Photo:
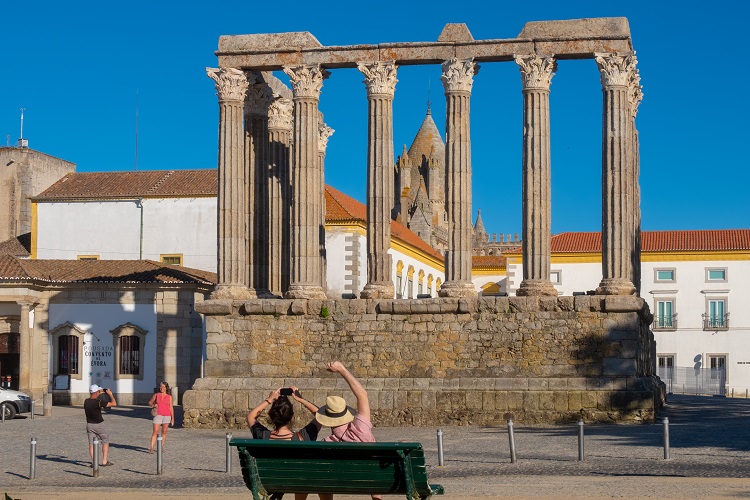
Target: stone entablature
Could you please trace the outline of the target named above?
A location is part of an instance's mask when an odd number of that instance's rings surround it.
[[[534,296],[412,300],[256,300],[242,301],[210,300],[196,306],[206,316],[207,350],[204,375],[185,396],[185,425],[195,427],[242,427],[247,411],[273,387],[295,384],[319,404],[329,394],[351,395],[324,371],[325,362],[337,358],[350,365],[370,393],[376,424],[389,425],[500,424],[504,410],[515,412],[517,419],[529,422],[553,422],[574,419],[583,412],[588,418],[598,420],[652,420],[661,404],[662,392],[653,372],[653,336],[648,329],[651,317],[648,307],[641,298],[625,296],[538,297]]]

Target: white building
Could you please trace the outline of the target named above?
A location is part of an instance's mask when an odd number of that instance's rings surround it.
[[[744,395],[750,387],[750,229],[733,230],[669,231],[643,231],[642,236],[642,265],[640,294],[648,303],[654,316],[652,327],[655,335],[658,362],[664,379],[668,377],[670,371],[704,368],[719,370],[725,369],[727,394]],[[601,237],[598,233],[563,233],[552,237],[551,278],[560,295],[571,295],[595,290],[601,279]],[[520,251],[508,253],[507,273],[509,292],[514,295],[523,278]],[[671,387],[677,393],[683,387]]]

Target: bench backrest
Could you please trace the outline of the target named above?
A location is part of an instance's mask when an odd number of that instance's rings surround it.
[[[283,441],[244,439],[232,439],[230,445],[238,448],[243,475],[246,484],[257,498],[276,492],[294,493],[407,494],[411,497],[426,498],[435,493],[428,484],[423,448],[420,443],[346,443]]]

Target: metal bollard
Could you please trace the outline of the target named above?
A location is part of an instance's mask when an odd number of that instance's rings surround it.
[[[509,439],[510,455],[511,463],[516,463],[516,454],[514,436],[514,430],[513,423],[512,419],[508,419],[507,423],[508,427],[508,435]]]
[[[232,434],[230,433],[226,433],[226,473],[229,474],[231,473],[231,453],[230,444],[229,444],[232,438]]]
[[[746,400],[748,397],[748,388],[746,388]]]
[[[668,417],[664,417],[663,422],[664,449],[664,460],[670,460],[670,455],[669,422]]]
[[[584,461],[584,422],[582,418],[578,422],[578,461]]]
[[[99,466],[100,462],[99,451],[99,444],[100,442],[98,437],[94,437],[93,442],[93,446],[92,469],[92,473],[93,477],[99,477]]]
[[[443,433],[442,429],[437,429],[437,438],[438,460],[438,465],[442,467],[444,465],[443,442]]]
[[[5,423],[5,417],[6,407],[6,403],[2,403],[0,406],[1,419],[3,424]]]
[[[36,451],[37,441],[35,437],[32,437],[30,443],[30,468],[29,479],[31,480],[35,478],[35,469]]]
[[[157,460],[157,475],[161,475],[163,468],[163,446],[162,448],[163,439],[162,435],[158,435],[156,444],[157,450],[156,456]]]
[[[33,399],[31,402],[31,412],[30,410],[31,415],[30,418],[33,419],[34,419],[35,407],[35,402]]]
[[[732,388],[731,391],[731,398],[734,398],[734,388]]]

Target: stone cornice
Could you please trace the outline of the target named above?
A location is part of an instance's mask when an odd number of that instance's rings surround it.
[[[520,68],[523,87],[524,89],[549,90],[551,84],[551,80],[557,69],[557,63],[553,57],[542,57],[533,53],[532,55],[516,55],[514,59]]]
[[[395,91],[395,86],[398,81],[396,78],[397,68],[394,61],[387,62],[381,61],[370,63],[358,63],[357,67],[366,77],[363,82],[367,89],[368,96],[377,95],[387,95],[393,98]]]
[[[459,92],[471,92],[473,83],[473,77],[479,72],[479,65],[475,63],[472,59],[466,59],[460,60],[456,58],[443,62],[442,67],[443,73],[441,77],[446,93]]]
[[[283,67],[283,72],[290,77],[294,98],[306,98],[319,99],[324,80],[330,76],[330,73],[319,65],[302,65],[293,67],[287,66]]]
[[[242,71],[235,68],[207,68],[206,69],[207,74],[215,83],[216,91],[220,101],[242,101],[248,88],[248,81],[246,75]]]

